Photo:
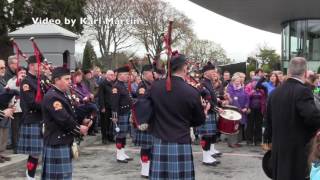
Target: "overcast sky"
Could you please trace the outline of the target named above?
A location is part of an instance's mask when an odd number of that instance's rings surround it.
[[[193,28],[198,38],[211,40],[221,45],[227,52],[228,57],[237,61],[245,61],[247,57],[253,53],[257,48],[259,44],[263,45],[265,43],[270,47],[275,48],[279,54],[281,51],[281,38],[280,34],[276,34],[264,31],[241,24],[233,20],[224,17],[206,9],[188,0],[167,0],[171,5],[180,11],[181,11],[191,19],[193,20]]]
[[[270,47],[275,48],[280,55],[281,47],[281,38],[280,34],[276,34],[264,31],[241,24],[233,20],[224,17],[206,9],[188,0],[165,0],[178,10],[182,12],[187,16],[193,21],[193,27],[194,31],[198,38],[203,39],[211,40],[221,45],[226,51],[228,57],[237,61],[245,61],[249,55],[252,55],[257,49],[258,45],[266,44]],[[83,52],[84,44],[79,44],[79,42],[76,46],[76,52]],[[95,45],[95,49],[99,57],[98,49]]]

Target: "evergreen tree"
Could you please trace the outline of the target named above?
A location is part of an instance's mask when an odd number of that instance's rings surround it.
[[[97,58],[96,54],[92,45],[89,41],[87,41],[84,51],[83,55],[82,68],[83,69],[90,69],[95,65],[97,65]]]

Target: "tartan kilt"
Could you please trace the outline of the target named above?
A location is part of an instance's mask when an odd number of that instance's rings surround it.
[[[176,179],[191,180],[195,179],[194,165],[191,144],[183,144],[163,142],[154,136],[154,140],[152,148],[152,157],[150,169],[149,179],[153,180],[157,179],[157,180],[161,179],[165,180],[166,179]]]
[[[152,147],[153,141],[153,136],[149,133],[151,132],[145,131],[141,131],[137,129],[136,132],[135,141],[134,139],[134,144],[137,146],[141,146],[142,148],[149,149]]]
[[[198,133],[203,136],[208,135],[215,135],[217,133],[217,129],[216,114],[214,113],[210,113],[209,115],[208,113],[208,118],[206,119],[205,124],[202,125],[197,128]]]
[[[130,127],[129,116],[130,118],[130,113],[126,113],[128,114],[120,115],[118,116],[118,120],[117,124],[120,129],[120,132],[115,132],[117,138],[125,138],[129,133]]]
[[[52,146],[48,145],[49,146],[44,146],[43,155],[42,160],[43,158],[42,169],[42,180],[71,180],[72,178],[72,160],[71,149],[70,145],[56,145]]]
[[[17,149],[17,153],[21,154],[25,154],[37,156],[41,154],[43,150],[43,139],[41,131],[42,128],[40,123],[29,123],[27,124],[22,124],[20,129],[18,142]]]

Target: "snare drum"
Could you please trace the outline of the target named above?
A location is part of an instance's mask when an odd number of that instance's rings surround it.
[[[237,134],[239,131],[239,126],[242,115],[239,111],[237,107],[231,106],[228,106],[224,107],[224,112],[219,114],[219,119],[218,128],[220,132],[224,134],[228,134],[232,135],[233,134]]]

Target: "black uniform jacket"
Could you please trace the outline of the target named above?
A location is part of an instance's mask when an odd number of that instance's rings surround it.
[[[195,88],[188,84],[181,78],[176,76],[172,76],[171,81],[172,85],[172,89],[169,93],[166,89],[166,80],[164,79],[156,81],[153,84],[150,91],[153,105],[154,117],[151,121],[151,132],[154,136],[163,140],[163,141],[177,143],[187,144],[191,142],[190,135],[190,127],[195,127],[200,125],[204,123],[206,118],[204,112],[203,107],[201,103],[200,97],[200,93]]]
[[[35,103],[35,99],[37,92],[37,78],[36,76],[29,73],[27,73],[27,75],[20,85],[20,104],[23,114],[22,119],[24,124],[25,123],[38,123],[42,122],[41,105],[40,103]]]
[[[73,143],[74,136],[80,135],[80,126],[76,119],[76,115],[74,109],[71,104],[71,103],[66,94],[59,90],[53,86],[45,95],[43,100],[42,109],[44,122],[45,126],[44,139],[44,143],[47,145],[65,145]]]
[[[125,83],[120,81],[116,81],[112,89],[111,102],[112,113],[117,113],[117,115],[123,115],[130,112],[132,104],[132,98]]]

